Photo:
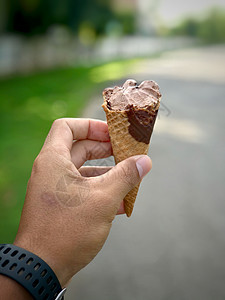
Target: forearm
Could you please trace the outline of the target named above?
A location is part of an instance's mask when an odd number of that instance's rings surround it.
[[[6,276],[2,275],[0,275],[0,286],[5,288],[1,288],[0,293],[0,299],[9,300],[13,299],[22,300],[33,300],[33,297],[19,284],[14,280]]]

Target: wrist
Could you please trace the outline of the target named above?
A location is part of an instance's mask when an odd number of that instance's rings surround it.
[[[56,256],[55,258],[54,252],[48,244],[46,244],[44,248],[40,243],[36,243],[33,238],[31,240],[30,238],[26,236],[27,237],[16,237],[16,238],[13,244],[30,252],[36,255],[46,262],[53,271],[57,277],[61,286],[62,287],[66,286],[70,278],[65,274],[64,269],[59,260]]]
[[[1,290],[1,296],[0,298],[3,299],[7,300],[10,299],[25,300],[25,299],[29,300],[33,300],[33,298],[30,294],[23,286],[19,284],[14,280],[4,275],[1,275],[0,273],[0,286],[2,287]]]
[[[31,294],[34,299],[46,299],[50,300],[57,299],[63,299],[66,289],[62,289],[60,284],[56,275],[49,265],[42,259],[38,256],[25,249],[15,245],[11,244],[0,244],[0,257],[1,263],[0,270],[0,274],[4,275],[14,280],[23,287]],[[13,287],[16,289],[18,288],[15,286]]]

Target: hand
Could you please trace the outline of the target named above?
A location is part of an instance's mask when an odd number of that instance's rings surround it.
[[[124,213],[123,198],[143,177],[151,168],[151,160],[146,156],[135,156],[125,160],[114,167],[82,167],[86,160],[102,158],[112,155],[111,143],[110,143],[107,124],[103,121],[84,119],[59,119],[54,122],[41,151],[34,163],[28,187],[18,232],[15,240],[15,244],[30,251],[39,256],[49,264],[56,274],[62,286],[66,285],[72,276],[91,261],[101,249],[109,233],[113,221],[117,213]]]

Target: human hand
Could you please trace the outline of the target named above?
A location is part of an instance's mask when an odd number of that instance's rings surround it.
[[[102,158],[112,155],[111,143],[110,143],[107,124],[103,121],[86,119],[59,119],[54,122],[41,151],[35,161],[28,184],[26,197],[19,228],[14,244],[34,253],[46,261],[56,274],[62,286],[68,283],[72,276],[91,261],[101,249],[109,233],[112,223],[117,213],[124,213],[123,199],[126,195],[151,169],[151,159],[146,156],[133,156],[112,167],[84,167],[83,165],[86,160]]]

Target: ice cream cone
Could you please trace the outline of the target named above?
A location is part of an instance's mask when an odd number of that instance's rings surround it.
[[[124,109],[120,109],[112,110],[109,104],[110,97],[113,93],[113,89],[105,89],[103,93],[104,101],[102,106],[106,114],[107,121],[111,143],[112,145],[114,159],[116,164],[127,158],[131,156],[138,155],[147,154],[149,147],[150,139],[157,114],[159,106],[159,101],[153,105],[148,105],[145,107],[140,108],[139,106],[128,103],[128,106]],[[140,183],[128,193],[124,199],[124,205],[126,214],[128,217],[131,216],[133,208],[137,195]],[[134,86],[135,81],[129,79],[123,86],[125,89],[130,86]],[[147,124],[142,123],[142,126],[138,123],[140,119],[140,111],[144,116],[144,122]],[[139,114],[139,117],[136,116]],[[117,89],[118,87],[114,88]]]

